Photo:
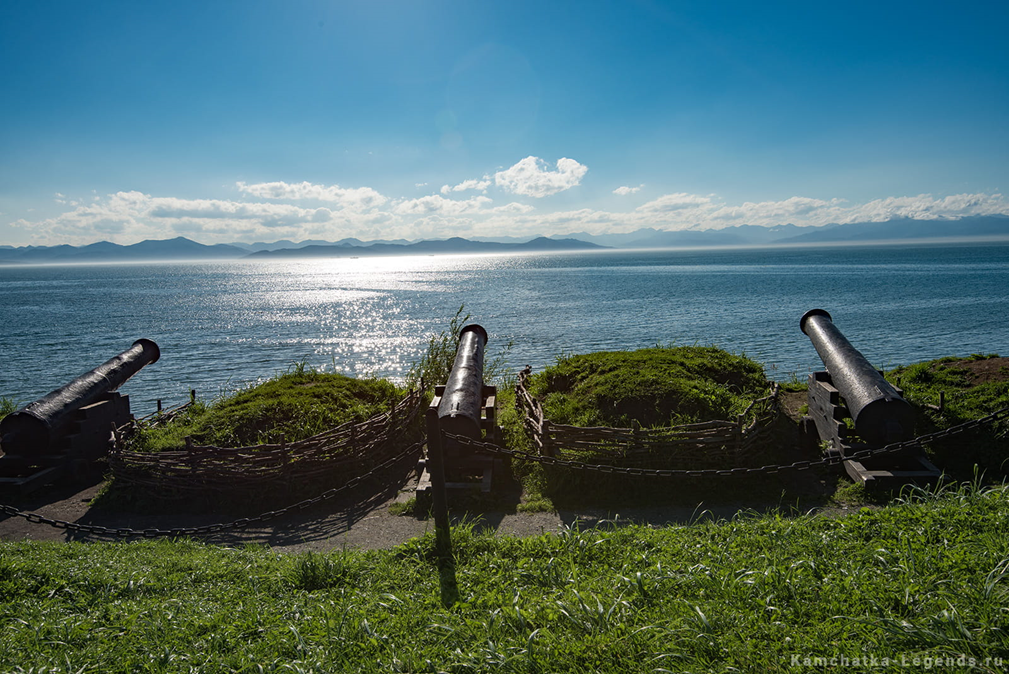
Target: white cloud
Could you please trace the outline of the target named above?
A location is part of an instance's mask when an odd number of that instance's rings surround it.
[[[157,197],[133,191],[116,193],[87,205],[81,205],[56,217],[36,222],[19,221],[16,225],[33,231],[33,238],[42,243],[89,243],[99,240],[110,240],[120,243],[132,243],[145,239],[163,239],[181,235],[194,236],[199,240],[217,242],[235,240],[245,237],[274,239],[300,235],[321,229],[354,228],[367,225],[377,218],[386,219],[388,214],[370,212],[334,211],[327,208],[306,209],[287,204],[237,202],[222,200],[193,200],[170,197]]]
[[[522,214],[529,213],[535,210],[535,208],[529,205],[516,202],[512,202],[507,204],[490,209],[495,213],[509,213]]]
[[[1009,205],[1000,194],[969,194],[953,195],[938,199],[926,194],[910,197],[894,197],[850,205],[842,199],[835,198],[827,200],[796,196],[777,201],[747,202],[736,205],[725,203],[715,197],[680,193],[662,196],[635,209],[633,221],[637,224],[665,229],[715,229],[744,224],[763,226],[794,224],[798,226],[820,226],[834,223],[879,222],[900,218],[925,219],[948,219],[974,215],[1009,214]]]
[[[396,204],[393,210],[400,214],[423,215],[437,213],[451,215],[458,215],[478,212],[493,202],[489,197],[478,196],[465,200],[457,200],[447,199],[438,195],[430,195],[424,197],[403,201]]]
[[[624,196],[636,193],[642,189],[644,185],[643,184],[636,187],[622,186],[617,188],[613,190],[613,194]]]
[[[511,193],[539,198],[552,195],[579,185],[588,168],[573,159],[562,158],[557,161],[557,171],[548,171],[546,162],[534,156],[529,156],[507,169],[494,174],[495,185]]]
[[[893,197],[875,200],[851,209],[849,218],[843,222],[872,221],[882,221],[899,218],[924,219],[950,219],[973,215],[1007,214],[1006,202],[1001,194],[966,194],[952,195],[937,199],[926,193],[915,197]]]
[[[746,202],[739,206],[714,206],[706,215],[711,228],[740,224],[769,225],[793,223],[826,224],[841,211],[841,199],[828,201],[799,197],[792,197],[786,200],[770,202]]]
[[[486,176],[484,180],[477,180],[473,179],[464,181],[454,186],[445,185],[441,187],[440,193],[446,195],[455,192],[459,192],[469,190],[476,190],[485,192],[492,183]]]
[[[790,223],[800,226],[889,220],[894,218],[951,219],[973,215],[1009,214],[1009,204],[1001,194],[962,194],[939,197],[928,195],[890,197],[863,203],[795,196],[781,200],[729,203],[715,195],[672,192],[625,211],[605,211],[582,207],[557,212],[517,201],[499,204],[481,193],[462,200],[435,194],[409,199],[390,200],[367,188],[359,189],[379,196],[377,201],[359,200],[354,190],[301,183],[274,182],[255,185],[238,184],[245,195],[262,194],[266,200],[190,199],[125,191],[95,198],[94,202],[65,201],[63,214],[35,221],[30,214],[12,225],[29,232],[33,243],[47,245],[66,243],[78,245],[106,239],[120,243],[185,236],[204,243],[311,238],[334,240],[350,236],[366,239],[496,235],[561,235],[573,232],[626,232],[649,226],[660,230],[715,229],[744,224],[770,226]],[[543,171],[535,158],[530,158],[533,172],[514,172],[510,186],[543,195],[556,187],[564,171]],[[306,208],[303,203],[278,202],[285,197],[294,200],[323,202]],[[368,208],[347,207],[346,203],[376,203]]]
[[[236,185],[241,192],[260,198],[295,200],[314,200],[339,203],[342,207],[357,210],[364,210],[381,206],[388,199],[372,188],[343,188],[337,185],[328,186],[313,184],[308,182],[296,183],[277,182],[261,183],[249,185],[243,182],[237,182]]]
[[[702,208],[708,206],[711,202],[711,198],[703,196],[684,193],[675,193],[662,196],[652,201],[645,203],[634,210],[645,213],[667,213]]]

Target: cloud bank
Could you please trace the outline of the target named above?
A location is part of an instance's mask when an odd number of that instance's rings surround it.
[[[557,161],[555,171],[548,170],[545,161],[530,155],[509,168],[494,175],[495,184],[510,193],[538,198],[546,197],[578,186],[589,168],[572,159],[562,158]]]
[[[560,235],[576,232],[627,232],[646,227],[663,230],[716,229],[744,224],[766,226],[789,224],[812,226],[898,219],[951,219],[976,215],[1009,214],[1009,204],[1001,194],[961,194],[937,197],[928,194],[883,198],[864,203],[850,203],[840,198],[824,199],[796,196],[776,201],[730,203],[714,194],[694,194],[675,190],[643,196],[643,187],[605,187],[615,208],[552,209],[550,196],[580,185],[589,168],[572,159],[560,158],[553,167],[532,155],[490,176],[444,185],[438,192],[414,198],[387,196],[368,186],[349,187],[301,182],[234,183],[233,198],[189,199],[127,191],[76,199],[57,193],[56,200],[67,211],[46,219],[17,221],[12,224],[29,232],[33,243],[44,245],[67,243],[78,245],[104,240],[127,244],[143,240],[185,236],[204,243],[321,239],[445,238],[451,236],[515,236]],[[461,193],[480,192],[468,197]]]
[[[454,186],[445,185],[441,188],[440,192],[445,195],[455,192],[470,190],[476,190],[485,192],[492,183],[488,178],[481,180],[467,180]]]
[[[342,188],[336,185],[331,186],[317,185],[307,182],[292,184],[281,182],[262,183],[250,185],[239,181],[236,185],[241,192],[260,198],[280,200],[313,200],[338,203],[341,207],[356,210],[365,210],[381,206],[388,199],[375,190],[367,187],[361,188]]]

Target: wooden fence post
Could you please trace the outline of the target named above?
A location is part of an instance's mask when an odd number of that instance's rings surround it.
[[[432,405],[428,409],[426,417],[427,429],[428,469],[431,479],[432,505],[435,522],[435,542],[439,573],[442,604],[449,608],[458,602],[458,587],[453,556],[447,504],[442,437],[437,408]]]

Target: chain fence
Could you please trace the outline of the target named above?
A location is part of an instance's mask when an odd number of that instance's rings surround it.
[[[268,511],[252,517],[241,518],[230,522],[193,527],[179,527],[167,529],[152,528],[136,529],[125,527],[117,528],[73,522],[51,518],[32,512],[21,511],[12,506],[0,505],[0,511],[10,516],[23,518],[29,522],[47,525],[55,528],[107,537],[124,538],[140,537],[144,538],[201,536],[239,529],[281,517],[295,511],[303,510],[335,497],[354,488],[367,480],[405,460],[418,454],[424,446],[424,442],[417,442],[401,452],[377,465],[368,472],[350,479],[341,486],[329,489],[312,498],[305,499],[281,509]]]
[[[849,460],[862,461],[869,458],[897,454],[912,449],[919,449],[925,444],[949,438],[970,430],[994,424],[1009,417],[1009,407],[1005,407],[979,419],[973,420],[939,431],[919,436],[911,440],[891,444],[878,448],[869,448],[851,452],[844,456],[838,455],[830,456],[817,460],[804,460],[791,463],[749,467],[694,469],[647,468],[594,463],[548,455],[509,449],[463,436],[445,433],[445,437],[466,449],[510,457],[546,465],[584,471],[639,477],[677,478],[724,477],[759,474],[770,475],[837,465]]]
[[[519,373],[515,389],[515,405],[528,437],[540,455],[557,458],[564,452],[592,454],[604,461],[618,461],[623,464],[659,464],[671,468],[690,466],[713,467],[754,463],[759,450],[772,433],[772,427],[780,412],[778,401],[780,386],[774,382],[768,395],[752,401],[734,420],[716,420],[654,428],[581,427],[557,423],[547,418],[541,403],[529,390],[531,368],[527,367]]]
[[[388,411],[361,422],[349,422],[303,440],[241,447],[226,447],[195,445],[187,438],[186,448],[156,452],[131,451],[126,440],[138,430],[136,425],[127,426],[117,435],[107,458],[112,474],[118,484],[149,488],[163,498],[186,497],[194,493],[232,494],[241,493],[259,493],[264,488],[278,484],[295,484],[299,485],[332,484],[347,475],[352,475],[390,455],[406,434],[424,405],[425,390],[413,390]]]
[[[802,471],[839,465],[848,460],[862,461],[869,458],[897,454],[922,447],[926,444],[950,438],[971,430],[993,425],[1009,418],[1009,406],[980,418],[905,441],[851,452],[844,456],[834,455],[815,460],[802,460],[791,463],[748,467],[683,469],[679,468],[649,468],[596,463],[561,457],[549,453],[536,453],[508,448],[454,434],[443,433],[444,437],[462,448],[566,469],[635,477],[664,478],[686,478],[727,477],[760,474],[767,475]],[[339,487],[331,488],[314,497],[300,501],[281,509],[268,511],[252,517],[241,518],[231,522],[192,527],[134,529],[127,527],[118,528],[64,521],[25,511],[6,505],[0,505],[0,513],[23,518],[29,522],[43,524],[57,528],[100,536],[120,538],[140,537],[144,538],[200,536],[238,529],[281,517],[294,511],[306,509],[350,490],[387,469],[420,453],[425,444],[423,440],[386,459],[365,473],[349,479]],[[525,416],[526,428],[542,428],[549,422],[542,416]],[[533,442],[539,451],[543,452],[543,445]],[[517,393],[529,395],[523,386]],[[773,399],[773,395],[754,404]]]

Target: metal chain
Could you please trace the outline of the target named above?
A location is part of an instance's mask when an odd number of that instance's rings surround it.
[[[662,477],[688,477],[733,476],[755,474],[771,475],[789,471],[800,471],[839,464],[849,460],[862,460],[866,458],[894,454],[932,442],[960,434],[968,430],[990,424],[1009,417],[1009,406],[976,420],[972,420],[947,429],[920,436],[911,440],[890,444],[880,448],[870,448],[853,452],[846,456],[835,455],[818,460],[805,460],[783,465],[767,465],[759,467],[741,467],[726,469],[652,469],[595,464],[576,460],[545,456],[517,450],[510,450],[488,443],[476,441],[466,437],[445,433],[446,437],[468,448],[500,455],[505,455],[543,464],[587,471],[633,476]]]
[[[473,440],[464,436],[445,433],[445,437],[469,448],[559,467],[613,474],[654,477],[697,477],[760,474],[772,475],[788,471],[800,471],[840,464],[847,460],[856,460],[898,453],[910,448],[949,437],[1009,418],[1009,406],[981,418],[902,442],[889,444],[881,448],[870,448],[854,452],[845,457],[833,456],[814,461],[806,460],[784,465],[773,465],[724,469],[651,469],[594,464],[581,461],[538,455]],[[424,442],[418,442],[364,474],[351,479],[340,487],[330,489],[312,498],[303,500],[282,509],[265,512],[254,517],[242,518],[228,523],[167,529],[150,528],[138,530],[130,528],[113,528],[54,519],[32,512],[21,511],[11,506],[0,504],[0,511],[10,516],[21,517],[32,523],[45,524],[59,529],[122,538],[136,537],[153,538],[167,536],[177,537],[206,535],[245,527],[280,517],[296,510],[302,510],[334,497],[357,486],[365,480],[413,455],[423,447]]]
[[[120,538],[138,537],[151,538],[167,536],[177,537],[206,535],[245,527],[280,517],[296,510],[303,510],[323,501],[330,499],[357,486],[367,479],[382,471],[415,454],[424,446],[423,441],[412,445],[399,454],[379,464],[367,473],[350,479],[342,486],[330,489],[312,498],[303,500],[282,509],[265,512],[253,517],[242,518],[231,522],[195,527],[181,527],[169,529],[150,528],[138,530],[130,528],[112,528],[99,525],[91,525],[54,519],[32,512],[21,511],[11,506],[0,504],[0,511],[8,515],[21,517],[32,523],[45,524],[59,529]]]

